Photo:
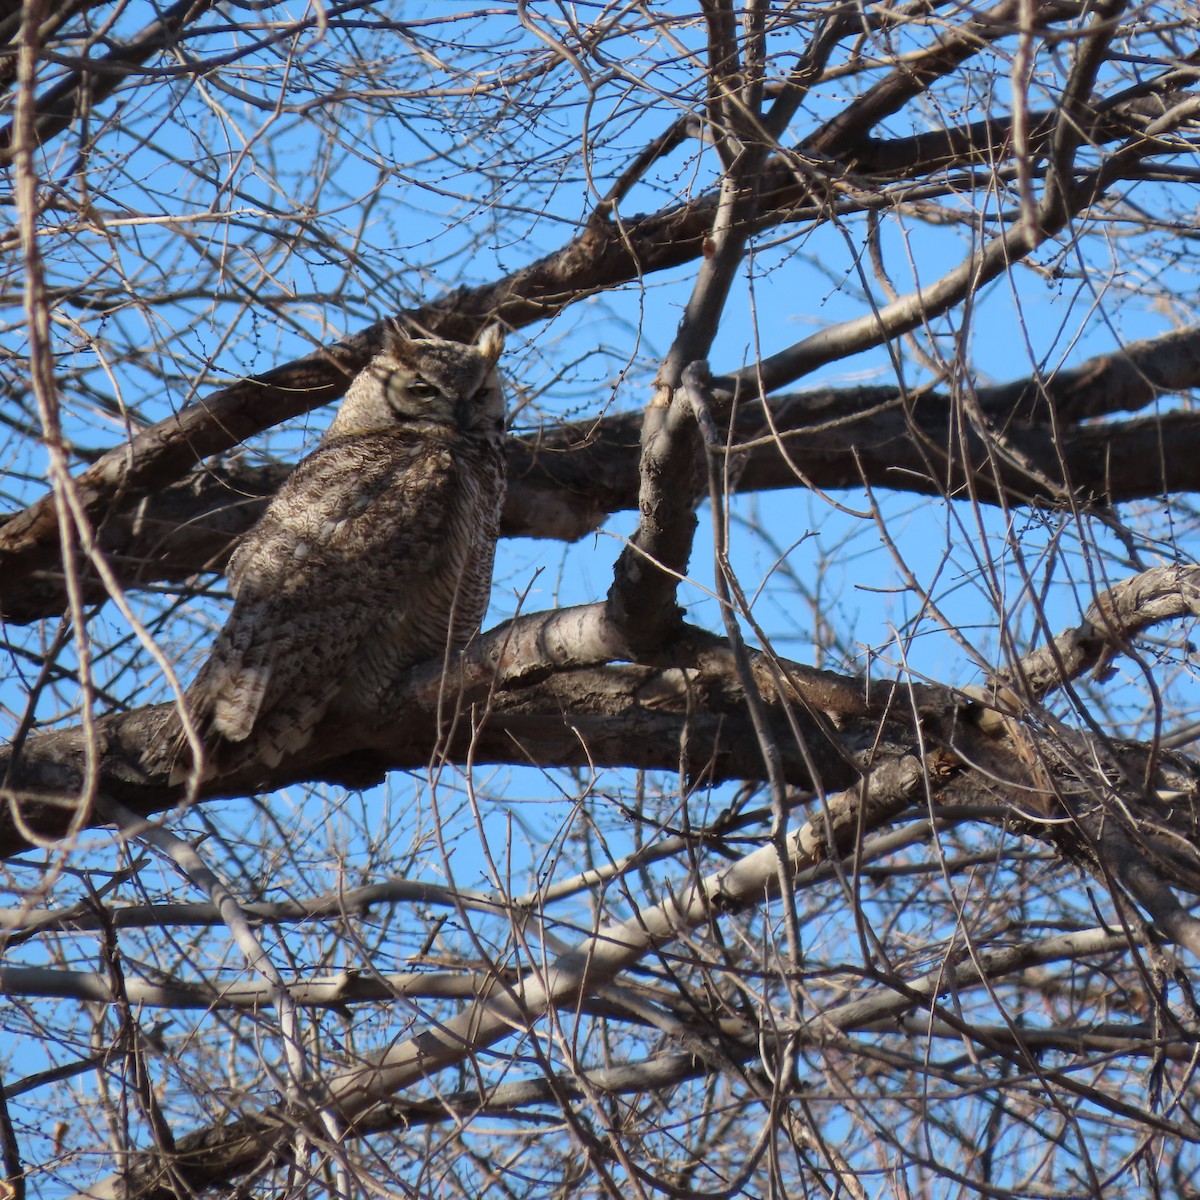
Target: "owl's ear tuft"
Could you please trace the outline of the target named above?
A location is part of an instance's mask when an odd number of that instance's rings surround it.
[[[404,325],[398,319],[389,319],[384,326],[382,342],[383,352],[395,355],[407,348],[413,340]]]
[[[502,353],[505,342],[505,335],[501,326],[497,324],[492,324],[485,327],[478,337],[476,343],[476,347],[489,363],[494,366],[498,361]]]

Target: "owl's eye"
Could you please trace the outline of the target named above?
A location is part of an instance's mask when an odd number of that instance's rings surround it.
[[[407,390],[410,396],[419,400],[428,400],[439,396],[439,390],[432,384],[418,377],[410,381],[407,385]]]

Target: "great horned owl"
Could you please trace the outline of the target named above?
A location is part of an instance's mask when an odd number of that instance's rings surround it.
[[[205,750],[206,776],[254,761],[271,767],[303,746],[324,716],[370,722],[387,690],[409,666],[466,643],[485,613],[504,491],[504,396],[496,365],[504,344],[502,332],[491,326],[473,346],[437,339],[411,338],[392,328],[382,350],[352,382],[336,416],[316,449],[299,464],[230,560],[228,574],[235,603],[209,658],[186,693],[187,709]],[[184,774],[191,757],[181,736],[174,776]]]

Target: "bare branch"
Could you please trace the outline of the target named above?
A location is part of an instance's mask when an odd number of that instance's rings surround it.
[[[1092,603],[1081,624],[1060,634],[1052,643],[1025,657],[1011,677],[1030,689],[1031,695],[1040,698],[1089,672],[1101,675],[1108,670],[1114,658],[1127,651],[1136,636],[1163,621],[1200,615],[1200,568],[1177,566],[1156,567],[1110,587]]]

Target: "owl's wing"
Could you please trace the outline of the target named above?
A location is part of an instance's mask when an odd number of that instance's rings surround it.
[[[342,438],[318,449],[299,465],[231,560],[229,574],[236,601],[210,657],[188,691],[189,711],[206,746],[215,753],[219,741],[241,743],[255,735],[254,757],[272,766],[305,743],[344,683],[342,675],[366,631],[397,607],[412,603],[421,578],[433,564],[455,480],[452,456],[445,446],[398,434]]]

